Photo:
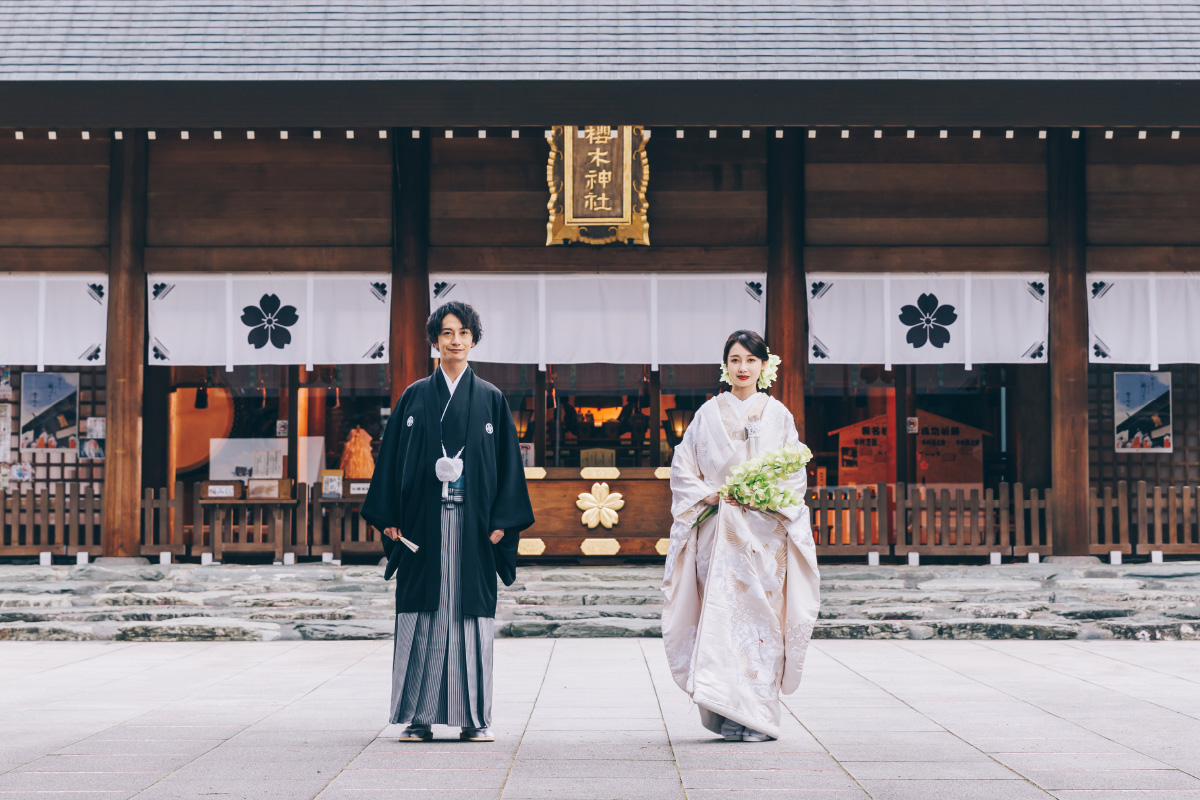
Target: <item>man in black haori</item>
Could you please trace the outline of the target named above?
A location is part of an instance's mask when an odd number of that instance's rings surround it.
[[[468,365],[469,352],[483,337],[479,316],[467,303],[450,302],[437,309],[427,322],[428,339],[439,351],[440,365],[432,375],[408,386],[393,411],[384,433],[374,476],[360,515],[381,532],[387,560],[385,580],[395,575],[397,604],[390,721],[407,725],[400,741],[429,741],[434,723],[462,727],[461,740],[490,741],[494,620],[497,598],[497,575],[509,586],[514,580],[519,533],[534,523],[515,427],[506,400],[495,386],[477,377]]]

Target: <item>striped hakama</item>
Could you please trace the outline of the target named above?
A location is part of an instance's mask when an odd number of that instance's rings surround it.
[[[441,506],[441,584],[437,611],[397,613],[392,683],[391,724],[446,725],[477,728],[489,727],[491,715],[494,618],[464,616],[461,611],[459,550],[462,536],[462,512],[463,492],[453,487]]]

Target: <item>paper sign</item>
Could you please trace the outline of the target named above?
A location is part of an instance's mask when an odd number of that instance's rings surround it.
[[[288,420],[276,420],[276,437],[288,437]]]
[[[208,488],[208,498],[233,498],[235,495],[235,487],[227,484],[225,485],[210,485]]]
[[[370,484],[369,482],[356,482],[352,481],[349,485],[349,495],[354,496],[367,494],[369,490]]]
[[[105,439],[106,429],[106,418],[102,417],[88,417],[86,422],[87,438],[92,439]]]
[[[283,453],[278,450],[254,450],[253,460],[252,477],[262,479],[278,479],[283,477]]]
[[[322,479],[322,495],[323,499],[340,498],[342,495],[342,475],[325,475]]]

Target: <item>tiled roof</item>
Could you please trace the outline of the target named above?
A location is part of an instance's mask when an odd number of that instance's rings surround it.
[[[1129,0],[1063,0],[1027,3],[1011,0],[908,1],[824,0],[725,0],[721,2],[522,0],[518,3],[385,0],[333,3],[304,0],[72,0],[0,0],[0,80],[411,80],[554,79],[579,80],[740,79],[1200,79],[1200,3]]]

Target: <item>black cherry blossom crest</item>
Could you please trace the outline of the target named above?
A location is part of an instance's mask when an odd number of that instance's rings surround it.
[[[251,328],[247,338],[249,343],[257,349],[261,349],[269,342],[278,349],[282,349],[291,343],[291,333],[286,329],[297,323],[299,318],[295,307],[291,305],[281,306],[281,302],[275,294],[264,294],[261,298],[258,306],[244,306],[241,321]]]
[[[957,321],[957,314],[953,305],[940,305],[935,294],[928,293],[919,295],[916,306],[903,305],[899,317],[900,323],[910,327],[905,340],[916,348],[920,348],[928,342],[937,348],[941,348],[951,340],[948,326]]]

